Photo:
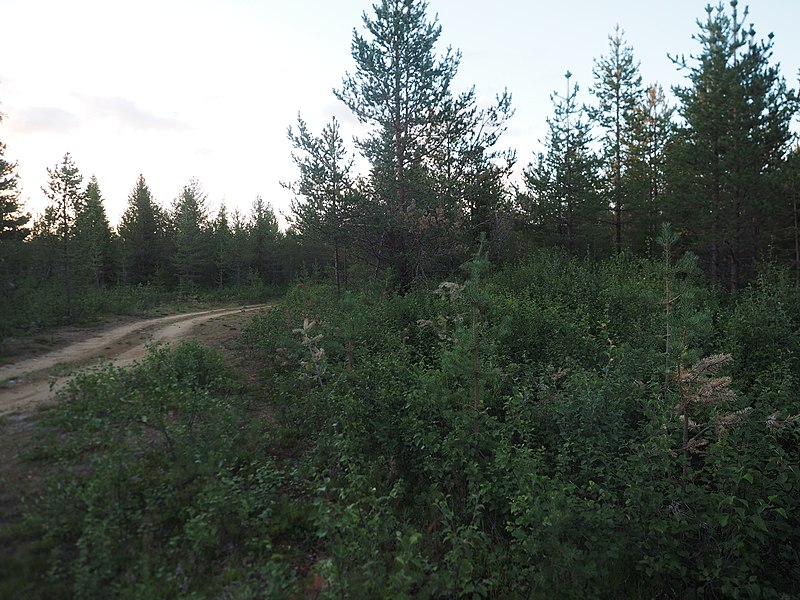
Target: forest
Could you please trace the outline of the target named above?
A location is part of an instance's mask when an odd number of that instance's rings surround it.
[[[792,598],[800,596],[800,153],[797,131],[800,99],[772,59],[773,35],[761,38],[736,0],[705,9],[688,55],[672,57],[687,82],[670,90],[644,82],[638,59],[619,26],[609,34],[607,52],[593,61],[593,82],[557,81],[542,151],[513,178],[518,152],[503,147],[503,134],[515,110],[507,90],[482,107],[473,89],[452,89],[462,54],[438,44],[442,28],[423,0],[379,0],[353,31],[351,67],[334,94],[370,132],[352,142],[370,169],[362,174],[335,118],[315,133],[301,117],[287,129],[296,170],[285,185],[295,196],[283,231],[269,202],[256,197],[249,214],[221,209],[212,216],[200,181],[190,180],[169,207],[159,206],[140,174],[119,224],[110,226],[97,178],[84,179],[69,153],[49,171],[48,208],[34,218],[22,207],[15,168],[0,145],[0,339],[137,311],[175,298],[223,303],[275,301],[270,311],[251,320],[238,339],[246,373],[198,342],[152,348],[146,359],[127,369],[106,365],[78,374],[59,394],[59,404],[37,418],[25,461],[51,473],[25,504],[24,520],[0,524],[3,547],[20,546],[0,568],[0,597],[61,598]]]

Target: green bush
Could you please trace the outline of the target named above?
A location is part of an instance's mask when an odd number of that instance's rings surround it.
[[[492,276],[451,281],[436,295],[432,286],[415,288],[403,295],[351,293],[338,300],[331,289],[305,286],[292,292],[255,335],[267,357],[283,352],[284,361],[267,372],[281,385],[286,403],[302,398],[323,492],[318,502],[317,527],[327,556],[323,569],[333,594],[376,597],[676,597],[767,597],[796,592],[798,522],[793,514],[796,467],[796,451],[786,443],[797,435],[796,421],[782,421],[779,434],[766,431],[767,412],[750,408],[747,393],[721,412],[705,412],[706,430],[696,434],[705,442],[684,466],[675,372],[714,350],[734,350],[750,338],[735,328],[751,321],[741,302],[733,317],[699,278],[694,257],[686,256],[671,267],[670,354],[664,357],[666,324],[663,269],[659,264],[620,256],[599,264],[577,262],[556,253],[542,253]],[[783,328],[767,339],[766,353],[794,326],[788,313],[774,312],[766,318]],[[772,389],[770,408],[792,411],[791,384]],[[718,433],[715,418],[745,414],[727,433]],[[323,376],[314,378],[312,347],[325,350]],[[299,332],[303,318],[313,323],[314,344],[303,343]],[[736,363],[733,385],[755,390]]]
[[[46,493],[29,509],[28,526],[40,531],[51,551],[50,587],[54,597],[180,597],[188,594],[233,594],[237,597],[282,597],[294,578],[291,567],[273,561],[284,536],[302,534],[304,515],[292,516],[285,495],[285,474],[264,451],[262,424],[250,419],[246,401],[238,396],[238,386],[218,354],[192,341],[173,348],[155,347],[141,363],[128,370],[108,366],[77,376],[61,394],[61,404],[46,418],[45,448],[39,456],[59,460],[64,466],[52,480]],[[280,524],[289,517],[293,522],[288,528]]]

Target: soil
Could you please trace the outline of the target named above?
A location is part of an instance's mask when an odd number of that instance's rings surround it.
[[[90,329],[64,328],[52,331],[45,336],[23,340],[7,340],[4,344],[4,354],[9,362],[0,366],[0,418],[16,421],[26,419],[33,412],[55,402],[55,391],[65,383],[72,372],[102,362],[112,362],[118,366],[128,365],[142,358],[149,344],[174,342],[187,339],[196,339],[221,350],[234,340],[240,328],[259,312],[266,309],[266,305],[220,309],[145,319],[123,318],[112,324]]]

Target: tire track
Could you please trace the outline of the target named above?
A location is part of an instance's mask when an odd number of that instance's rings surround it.
[[[192,337],[192,330],[204,321],[236,313],[250,312],[254,314],[268,305],[259,305],[232,309],[217,309],[143,320],[112,328],[83,340],[34,358],[27,359],[0,367],[0,416],[29,411],[53,403],[55,390],[67,382],[65,376],[77,369],[89,366],[103,360],[109,360],[118,366],[126,366],[142,358],[149,343],[168,343]]]

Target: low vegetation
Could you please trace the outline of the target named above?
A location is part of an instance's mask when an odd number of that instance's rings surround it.
[[[60,465],[45,494],[28,505],[28,534],[41,540],[33,556],[43,564],[37,581],[29,582],[28,597],[304,597],[437,597],[580,598],[792,597],[799,593],[800,380],[800,300],[785,274],[770,271],[734,300],[706,286],[690,254],[671,266],[670,311],[665,311],[665,264],[623,256],[592,264],[544,251],[516,266],[495,270],[477,254],[458,279],[396,295],[377,284],[337,296],[335,288],[310,282],[296,285],[277,308],[253,321],[242,339],[259,369],[259,392],[243,387],[214,353],[194,343],[157,350],[131,371],[104,368],[77,378],[41,425],[39,450],[28,460]]]

